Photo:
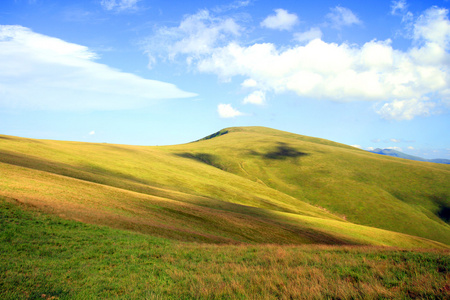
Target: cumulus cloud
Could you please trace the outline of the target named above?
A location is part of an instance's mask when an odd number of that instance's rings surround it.
[[[198,61],[198,67],[200,71],[213,73],[228,80],[236,75],[245,76],[267,89],[276,92],[292,91],[301,97],[347,101],[362,100],[387,101],[378,112],[386,119],[408,120],[420,115],[429,115],[436,103],[428,100],[431,93],[436,97],[444,96],[450,84],[449,54],[444,45],[449,40],[446,34],[448,26],[447,11],[432,8],[419,18],[416,42],[422,41],[421,45],[406,51],[395,50],[392,46],[390,40],[382,41],[373,40],[361,46],[345,44],[327,43],[319,39],[313,40],[303,46],[279,49],[272,43],[261,43],[245,46],[232,42],[224,47],[217,48],[211,55]],[[430,33],[427,24],[439,32]]]
[[[242,88],[243,87],[248,88],[252,88],[257,86],[257,82],[253,79],[247,79],[245,80],[241,83]]]
[[[259,24],[263,27],[264,27],[272,29],[281,30],[291,30],[299,21],[297,15],[289,13],[287,10],[281,9],[275,9],[275,15],[270,15]]]
[[[296,33],[294,34],[294,38],[296,41],[303,42],[308,42],[315,39],[321,39],[322,37],[322,31],[317,27],[312,27],[314,28],[310,28],[308,31]]]
[[[361,24],[362,22],[350,9],[343,7],[339,6],[335,6],[337,7],[331,8],[331,12],[326,16],[329,21],[331,22],[331,26],[337,28],[339,28],[356,24]]]
[[[244,97],[243,103],[245,104],[249,103],[259,105],[263,105],[265,102],[266,96],[265,92],[258,90],[259,91],[255,91],[249,95],[245,98]]]
[[[446,80],[445,75],[438,67],[417,68],[408,56],[393,50],[389,42],[371,41],[359,48],[345,44],[340,45],[316,39],[304,46],[298,46],[287,49],[280,50],[272,43],[256,44],[244,47],[234,43],[218,49],[210,56],[199,61],[198,66],[199,71],[214,73],[222,77],[229,78],[238,75],[245,76],[252,79],[260,85],[277,92],[292,91],[303,97],[332,99],[345,101],[354,100],[387,100],[392,97],[410,97],[422,91],[429,92],[438,86],[444,88]]]
[[[141,1],[139,0],[101,0],[100,4],[105,10],[112,11],[112,10],[117,11],[136,10],[137,8],[137,2]]]
[[[192,97],[196,94],[182,91],[172,84],[143,78],[129,73],[125,73],[94,61],[97,55],[86,47],[36,33],[25,27],[17,26],[1,25],[0,30],[0,92],[0,106],[38,109],[47,110],[109,110],[141,107],[160,99]]]
[[[244,114],[239,111],[235,109],[230,105],[232,104],[219,104],[217,110],[218,113],[221,118],[233,118],[238,116],[242,116]]]
[[[362,149],[361,145],[349,145],[356,148]]]
[[[414,26],[414,36],[415,40],[421,41],[429,46],[439,47],[443,50],[448,49],[450,45],[450,22],[448,18],[448,10],[446,9],[434,7],[425,11],[418,19]]]
[[[90,130],[89,135],[95,135],[95,131],[93,131],[95,130],[91,131]]]
[[[391,39],[382,41],[372,40],[360,45],[344,43],[329,43],[319,39],[320,29],[310,29],[307,35],[295,34],[294,38],[307,44],[279,47],[272,43],[241,44],[237,39],[244,29],[231,19],[213,17],[206,11],[185,18],[179,27],[165,29],[170,34],[176,37],[167,47],[169,56],[184,54],[192,67],[201,72],[216,74],[222,80],[229,81],[236,77],[244,77],[242,87],[273,93],[295,92],[300,98],[337,100],[341,101],[374,101],[381,103],[376,110],[383,118],[395,120],[409,120],[419,116],[431,115],[437,107],[450,102],[450,56],[449,52],[450,34],[450,25],[447,9],[432,7],[415,19],[411,39],[411,47],[407,50],[394,49]],[[345,26],[362,23],[349,9],[338,6],[327,16],[337,26]],[[202,42],[200,28],[212,32]],[[195,24],[191,30],[182,29],[187,24]]]

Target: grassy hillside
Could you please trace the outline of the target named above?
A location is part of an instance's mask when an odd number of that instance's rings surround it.
[[[445,247],[429,239],[450,245],[450,227],[448,223],[450,170],[448,166],[406,161],[372,154],[344,145],[325,140],[297,135],[265,128],[248,127],[225,129],[220,133],[189,144],[163,147],[150,147],[37,140],[0,135],[0,195],[29,207],[36,207],[45,212],[69,219],[134,231],[172,240],[227,244],[243,243],[366,245],[384,245],[404,247]]]
[[[204,139],[184,145],[149,147],[39,140],[0,135],[0,298],[5,299],[123,299],[251,299],[256,296],[268,299],[299,299],[418,298],[445,299],[450,297],[449,194],[449,166],[409,161],[376,155],[334,142],[258,127],[225,129]]]
[[[146,235],[68,220],[44,213],[39,209],[22,205],[11,199],[0,197],[0,299],[215,299],[376,299],[407,299],[411,298],[430,299],[449,299],[450,287],[448,280],[450,269],[450,256],[448,250],[431,250],[405,251],[401,249],[373,247],[312,245],[307,246],[253,245],[218,245],[176,242]]]
[[[450,217],[450,167],[445,165],[412,161],[376,155],[348,146],[320,139],[302,136],[261,127],[231,128],[221,131],[227,133],[216,137],[189,144],[170,147],[170,151],[184,151],[185,156],[195,157],[199,160],[227,171],[289,195],[304,202],[321,207],[352,222],[434,239],[446,243],[450,243],[450,228],[448,224]]]

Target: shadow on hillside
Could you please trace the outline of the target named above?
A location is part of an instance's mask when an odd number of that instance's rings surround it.
[[[295,158],[309,155],[308,153],[302,152],[292,147],[285,143],[279,142],[278,145],[275,150],[267,152],[268,153],[260,153],[255,151],[251,151],[252,156],[253,155],[257,155],[267,159],[278,160],[283,160],[289,158]]]
[[[448,223],[450,222],[450,206],[448,202],[447,200],[446,202],[447,196],[444,194],[440,195],[434,195],[430,197],[438,206],[439,208],[437,212],[436,213],[437,216],[445,222]]]
[[[178,153],[174,154],[180,157],[192,159],[209,165],[218,168],[222,170],[225,170],[225,168],[217,162],[217,157],[211,154],[205,153],[193,153],[186,152],[182,153]]]
[[[94,165],[72,165],[59,162],[48,159],[18,153],[14,153],[7,151],[0,151],[0,162],[27,168],[51,173],[88,181],[115,186],[118,186],[110,182],[110,180],[121,179],[143,184],[147,184],[147,182],[131,175],[125,174],[117,171],[111,170]]]
[[[228,130],[223,130],[219,131],[203,138],[199,140],[195,141],[196,142],[200,141],[207,140],[223,135],[227,134],[228,132]]]
[[[441,205],[437,214],[444,222],[449,223],[450,221],[450,206],[446,205]]]

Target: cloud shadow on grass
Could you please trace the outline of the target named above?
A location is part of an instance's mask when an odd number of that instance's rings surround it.
[[[438,210],[436,214],[439,218],[448,224],[450,223],[450,206],[447,199],[447,195],[443,194],[439,195],[433,195],[430,197],[438,206]]]
[[[217,157],[211,154],[207,153],[193,153],[186,152],[182,153],[176,153],[175,155],[180,157],[187,158],[201,162],[220,169],[225,171],[225,168],[217,162]]]
[[[279,142],[278,141],[278,145],[274,150],[264,153],[260,153],[256,151],[251,151],[250,154],[260,156],[263,158],[267,159],[276,160],[284,160],[288,158],[296,158],[309,155],[308,153],[299,151],[285,143]]]
[[[51,173],[88,181],[107,185],[118,186],[111,182],[112,179],[115,183],[115,179],[132,181],[133,182],[143,184],[147,184],[146,181],[136,177],[116,171],[107,169],[94,165],[72,165],[59,162],[48,159],[12,152],[4,150],[0,150],[0,162],[27,168]]]

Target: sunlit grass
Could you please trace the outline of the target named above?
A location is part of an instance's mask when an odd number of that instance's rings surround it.
[[[417,243],[428,244],[419,239],[397,235],[393,238],[392,233],[353,225],[356,223],[422,237],[450,244],[450,226],[440,217],[450,206],[450,171],[449,166],[388,158],[329,141],[287,133],[266,128],[229,128],[227,133],[210,139],[183,145],[159,147],[147,147],[24,139],[4,136],[0,140],[0,195],[10,197],[67,218],[111,226],[184,241],[200,241],[217,243],[244,242],[295,244],[309,243],[395,245],[405,247],[416,247]]]
[[[216,157],[215,163],[224,166],[228,171],[257,182],[262,182],[266,185],[302,201],[324,208],[338,216],[343,217],[352,222],[434,239],[446,243],[450,243],[450,228],[441,217],[443,211],[450,211],[450,166],[441,164],[418,162],[378,155],[340,144],[324,140],[296,135],[261,127],[231,128],[228,134],[202,142],[169,147],[173,152],[178,149],[192,153],[202,153]],[[295,157],[284,156],[279,159],[267,159],[267,155],[282,147],[305,154]]]
[[[436,242],[402,234],[340,221],[278,212],[270,210],[215,201],[211,203],[214,208],[195,204],[194,198],[189,203],[135,192],[31,169],[0,163],[0,174],[5,180],[0,181],[0,189],[3,195],[28,206],[38,207],[44,211],[66,218],[94,224],[108,225],[114,228],[125,229],[160,237],[183,241],[230,244],[243,242],[258,243],[295,244],[377,245],[432,248],[446,247]],[[203,204],[204,198],[199,204]]]
[[[150,147],[37,140],[0,136],[0,298],[5,299],[343,299],[403,299],[407,298],[450,299],[450,228],[444,214],[450,206],[450,170],[448,166],[383,157],[330,141],[256,127],[226,129],[227,133],[203,141],[177,146]]]
[[[96,298],[149,299],[258,299],[377,298],[429,298],[444,299],[450,297],[450,256],[448,250],[404,250],[396,248],[349,246],[283,246],[270,244],[250,245],[212,245],[176,242],[140,234],[67,220],[43,213],[38,210],[18,205],[3,198],[0,205],[0,298],[5,299],[91,299]]]

